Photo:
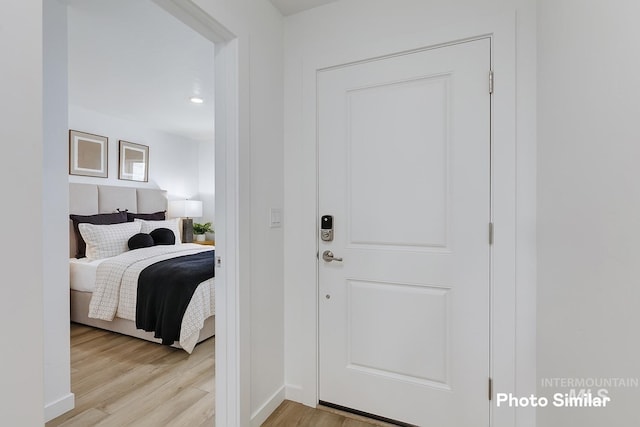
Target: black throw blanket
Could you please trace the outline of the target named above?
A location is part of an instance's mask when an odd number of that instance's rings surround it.
[[[149,332],[154,330],[156,338],[161,338],[164,345],[170,345],[179,340],[182,319],[188,305],[198,285],[202,282],[214,276],[214,251],[206,251],[201,253],[186,255],[157,262],[143,269],[139,276],[137,292],[136,327]]]

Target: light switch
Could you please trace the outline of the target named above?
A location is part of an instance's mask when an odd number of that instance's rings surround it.
[[[270,228],[281,228],[282,226],[282,209],[276,208],[271,208],[270,211]]]

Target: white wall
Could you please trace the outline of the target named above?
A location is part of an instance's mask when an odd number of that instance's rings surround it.
[[[0,54],[2,58],[2,77],[0,81],[0,116],[2,120],[0,127],[0,138],[4,152],[0,159],[0,185],[2,192],[4,209],[0,210],[0,219],[6,226],[3,234],[7,247],[0,262],[2,273],[2,297],[0,301],[0,322],[3,326],[3,345],[0,367],[1,388],[0,395],[0,411],[3,425],[24,426],[43,425],[43,267],[41,262],[43,255],[43,171],[43,121],[42,117],[43,57],[42,0],[13,0],[3,3],[0,15]]]
[[[494,374],[501,379],[494,384],[497,390],[528,394],[535,391],[535,47],[535,0],[487,0],[403,0],[391,2],[383,0],[343,0],[285,18],[285,211],[287,215],[285,234],[285,341],[287,397],[312,406],[316,405],[315,324],[316,295],[315,284],[316,248],[315,175],[314,82],[316,66],[329,66],[494,32],[496,38],[493,52],[496,75],[495,111],[499,111],[503,121],[494,136],[499,159],[494,165],[494,175],[510,178],[496,180],[496,211],[503,215],[496,218],[496,241],[493,254],[509,267],[497,272],[494,282],[502,287],[500,291],[508,305],[493,305],[496,318],[508,318],[514,329],[503,334],[501,323],[496,326],[499,336],[493,342],[513,340],[502,352],[494,354]],[[535,426],[535,414],[530,410],[495,412],[495,426]]]
[[[99,178],[69,175],[69,182],[106,185],[160,188],[166,190],[169,199],[194,198],[199,194],[199,142],[158,131],[142,126],[135,122],[107,115],[78,106],[69,104],[69,129],[77,130],[109,137],[108,152],[108,178]],[[119,139],[149,146],[149,179],[148,183],[118,179],[119,151]]]
[[[640,378],[640,342],[638,338],[640,287],[640,252],[638,241],[640,234],[640,166],[640,128],[638,124],[640,91],[638,43],[640,31],[636,18],[640,15],[640,3],[631,0],[597,1],[565,0],[538,0],[538,118],[538,374],[540,378],[560,377],[569,378]],[[583,409],[549,408],[539,410],[539,427],[579,426],[586,427],[640,425],[640,388],[625,388],[609,388],[611,404],[607,409]],[[538,395],[550,395],[568,390],[560,387],[543,387],[538,384]]]
[[[209,141],[203,141],[198,144],[198,198],[203,201],[203,216],[199,222],[212,222],[215,231],[215,151],[214,140]]]
[[[44,317],[46,327],[44,339],[44,386],[45,420],[49,420],[73,408],[75,398],[71,392],[70,373],[68,257],[68,192],[66,188],[68,180],[68,161],[66,151],[59,148],[64,145],[68,138],[67,89],[67,57],[66,6],[56,0],[44,2],[44,109],[47,113],[44,116],[43,209],[43,225],[45,238],[43,242]]]
[[[239,73],[237,82],[239,119],[237,129],[239,138],[238,157],[238,201],[239,219],[238,276],[239,314],[240,348],[240,426],[259,425],[284,398],[284,346],[283,229],[269,227],[269,208],[283,208],[283,38],[282,17],[268,0],[197,0],[194,2],[237,36],[238,55],[237,64]]]

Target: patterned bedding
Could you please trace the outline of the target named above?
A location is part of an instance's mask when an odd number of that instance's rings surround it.
[[[146,267],[156,262],[170,258],[213,250],[214,248],[195,244],[182,244],[180,245],[161,245],[129,251],[107,259],[97,267],[96,278],[96,287],[92,296],[89,311],[89,317],[109,321],[116,317],[136,321],[137,282],[139,274]],[[193,351],[205,319],[214,315],[214,278],[201,283],[196,290],[187,308],[182,322],[179,342],[181,347],[189,353]]]

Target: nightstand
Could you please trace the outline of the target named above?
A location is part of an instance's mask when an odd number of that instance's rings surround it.
[[[215,246],[215,242],[214,240],[210,240],[200,241],[193,240],[192,244],[193,243],[204,245]]]

